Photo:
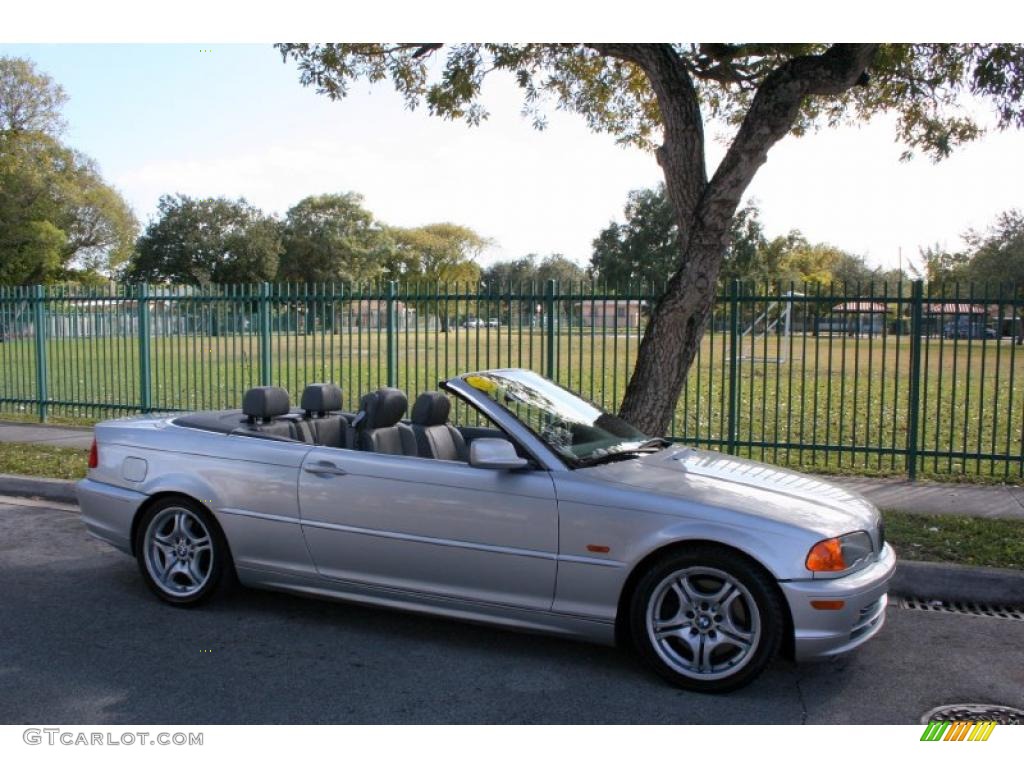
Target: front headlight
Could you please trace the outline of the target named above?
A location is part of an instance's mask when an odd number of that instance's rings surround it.
[[[841,536],[824,540],[814,545],[808,553],[805,564],[808,570],[815,572],[838,572],[851,570],[871,556],[873,550],[870,536],[865,531],[858,531]]]

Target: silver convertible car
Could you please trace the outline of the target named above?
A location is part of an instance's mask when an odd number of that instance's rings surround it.
[[[632,647],[658,674],[682,688],[708,692],[728,691],[750,682],[781,651],[799,660],[826,657],[852,649],[875,635],[882,626],[895,559],[876,508],[864,499],[818,479],[649,436],[536,373],[518,368],[461,374],[416,397],[409,418],[406,394],[389,387],[362,396],[358,413],[343,413],[341,390],[332,384],[310,384],[294,410],[284,389],[263,386],[245,392],[242,409],[123,419],[97,424],[88,477],[77,486],[83,520],[92,534],[135,557],[147,586],[165,602],[185,607],[202,602],[227,582],[409,610]],[[451,395],[469,417],[450,423]]]

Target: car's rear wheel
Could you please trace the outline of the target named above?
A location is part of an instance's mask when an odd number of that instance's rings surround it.
[[[633,594],[630,615],[630,625],[633,641],[642,659],[660,675],[679,687],[700,692],[727,692],[747,684],[760,674],[778,651],[785,625],[783,608],[769,574],[740,554],[721,547],[699,546],[692,549],[673,552],[655,562],[640,579]]]
[[[145,512],[137,528],[135,551],[143,578],[152,591],[163,600],[174,605],[189,606],[201,603],[216,591],[230,565],[230,555],[222,534],[209,512],[199,504],[185,498],[169,497],[157,502]]]

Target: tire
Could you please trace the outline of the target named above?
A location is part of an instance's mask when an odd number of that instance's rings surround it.
[[[229,550],[221,530],[209,511],[193,500],[182,497],[168,497],[158,501],[144,513],[137,526],[135,542],[136,557],[143,579],[152,591],[163,601],[176,606],[187,607],[198,605],[211,597],[223,583],[230,580],[234,572]]]
[[[652,564],[637,583],[630,602],[629,626],[633,644],[641,659],[659,675],[677,687],[697,692],[722,693],[738,689],[754,680],[778,652],[786,624],[780,596],[770,574],[741,554],[723,547],[701,545],[669,553]]]

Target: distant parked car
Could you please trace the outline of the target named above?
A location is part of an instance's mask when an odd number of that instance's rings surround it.
[[[994,339],[998,338],[998,334],[995,329],[987,326],[981,322],[970,322],[965,317],[958,321],[952,321],[946,324],[943,329],[943,338],[948,339]]]
[[[486,324],[489,327],[499,327],[501,322],[496,318],[490,318]]]
[[[462,324],[462,328],[471,328],[482,327],[485,323],[481,320],[473,318],[465,320]]]

